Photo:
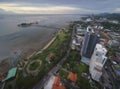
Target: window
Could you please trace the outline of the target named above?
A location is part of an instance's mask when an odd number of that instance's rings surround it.
[[[96,56],[98,56],[98,53],[96,53]]]

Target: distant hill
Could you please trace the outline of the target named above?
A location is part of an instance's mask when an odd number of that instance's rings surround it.
[[[119,20],[120,22],[120,13],[102,13],[94,16],[99,17],[107,18],[113,20]]]

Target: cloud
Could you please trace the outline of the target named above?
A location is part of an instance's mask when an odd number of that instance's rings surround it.
[[[77,6],[71,5],[72,6],[68,5],[57,5],[45,3],[44,4],[36,3],[28,3],[22,2],[24,3],[0,3],[0,9],[4,10],[6,12],[10,12],[18,14],[85,14],[98,13],[105,12],[102,10],[100,10],[92,8],[91,10],[91,8],[87,8],[83,7],[85,8],[75,5]]]
[[[9,12],[7,11],[13,12],[17,14],[65,14],[78,9],[78,8],[66,6],[53,6],[55,5],[51,6],[53,5],[47,6],[45,6],[41,7],[41,5],[36,7],[37,6],[24,5],[13,3],[9,4],[11,3],[7,4],[0,4],[0,8],[7,12]]]
[[[116,12],[120,12],[120,8],[116,8],[115,11]]]
[[[36,5],[32,4],[27,4],[23,3],[25,4],[10,3],[3,3],[5,4],[0,4],[0,8],[7,12],[12,12],[18,14],[77,14],[86,13],[84,14],[89,13],[95,13],[100,12],[96,10],[84,9],[86,8],[81,8],[70,6],[58,6],[46,4],[42,5],[44,4],[40,5],[41,4],[37,5],[39,4]]]
[[[12,6],[12,2],[15,7],[15,4],[18,4],[17,7],[22,7],[20,6],[25,7],[34,7],[39,8],[37,7],[41,8],[45,7],[47,8],[48,6],[48,8],[56,6],[61,7],[65,7],[76,8],[74,11],[74,12],[78,11],[82,11],[77,9],[84,9],[85,11],[90,10],[87,12],[91,11],[94,12],[92,11],[103,12],[101,11],[106,12],[114,12],[115,8],[119,7],[120,5],[120,0],[0,0],[0,3],[3,4],[10,4],[10,2]],[[68,12],[71,13],[69,12],[74,10],[69,9],[70,10],[66,9],[68,10],[64,10],[67,14]],[[59,13],[61,13],[60,11]]]

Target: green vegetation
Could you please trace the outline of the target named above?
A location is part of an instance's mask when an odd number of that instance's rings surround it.
[[[30,65],[29,69],[32,70],[33,70],[37,69],[40,65],[40,63],[38,62],[34,62],[31,64]]]
[[[92,23],[88,22],[77,21],[73,22],[76,24],[80,24],[82,28],[83,27],[85,28],[88,27],[90,25],[92,25]]]
[[[78,74],[80,74],[84,72],[87,73],[89,72],[88,66],[84,64],[81,63],[81,64],[74,66],[74,69],[76,69]]]
[[[119,32],[120,25],[118,24],[116,24],[108,22],[102,22],[100,23],[105,29],[109,29],[115,32]]]
[[[76,73],[77,73],[78,76],[76,84],[78,86],[82,89],[92,89],[90,87],[89,80],[88,80],[81,76],[83,72],[84,73],[87,73],[89,76],[89,70],[88,66],[80,62],[81,58],[80,53],[79,53],[75,51],[71,51],[69,56],[65,62],[64,61],[63,68],[64,68],[69,71]],[[62,70],[62,74],[61,72],[61,70],[59,75],[61,75],[63,77],[64,74],[66,77],[66,75]]]
[[[51,69],[55,66],[55,64],[59,62],[61,58],[65,55],[69,46],[69,44],[71,37],[70,39],[71,35],[71,31],[70,30],[67,32],[66,33],[63,29],[62,32],[60,32],[57,36],[55,40],[48,48],[44,50],[41,54],[35,55],[34,56],[30,58],[30,61],[34,60],[38,59],[36,60],[41,60],[42,62],[41,66],[39,63],[35,62],[30,65],[30,69],[33,70],[34,70],[40,66],[40,72],[36,75],[32,75],[27,73],[27,76],[24,77],[24,73],[26,73],[26,69],[21,70],[23,71],[18,71],[16,79],[16,84],[15,89],[17,88],[28,89],[32,89],[33,85],[37,84]],[[45,61],[46,56],[50,53],[53,53],[54,55],[55,56],[51,59],[51,63],[50,64]]]
[[[87,73],[88,75],[89,69],[88,71],[88,66],[87,66],[84,64],[80,64],[74,67],[76,70],[76,72],[78,75],[77,85],[80,87],[82,88],[80,89],[91,89],[89,82],[90,81],[86,79],[81,76],[83,72],[84,73]]]
[[[65,79],[69,78],[68,77],[68,75],[69,73],[61,69],[60,70],[59,69],[57,73],[62,77]]]
[[[120,22],[120,14],[115,13],[109,14],[105,13],[107,14],[103,14],[94,16],[95,19],[103,18],[107,18],[109,20],[115,20]],[[119,30],[120,26],[120,24],[116,24],[107,22],[102,22],[100,23],[104,28],[109,29],[115,32],[120,32]]]
[[[65,33],[61,33],[59,36],[60,39],[64,39],[66,36],[66,34]]]
[[[104,13],[99,15],[93,16],[97,19],[98,18],[106,18],[110,20],[116,20],[120,21],[120,14],[118,13],[110,13],[112,14],[108,13]]]

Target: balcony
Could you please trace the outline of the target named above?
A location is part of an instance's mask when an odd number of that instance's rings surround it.
[[[103,64],[99,62],[95,62],[95,68],[101,71],[103,67]]]

